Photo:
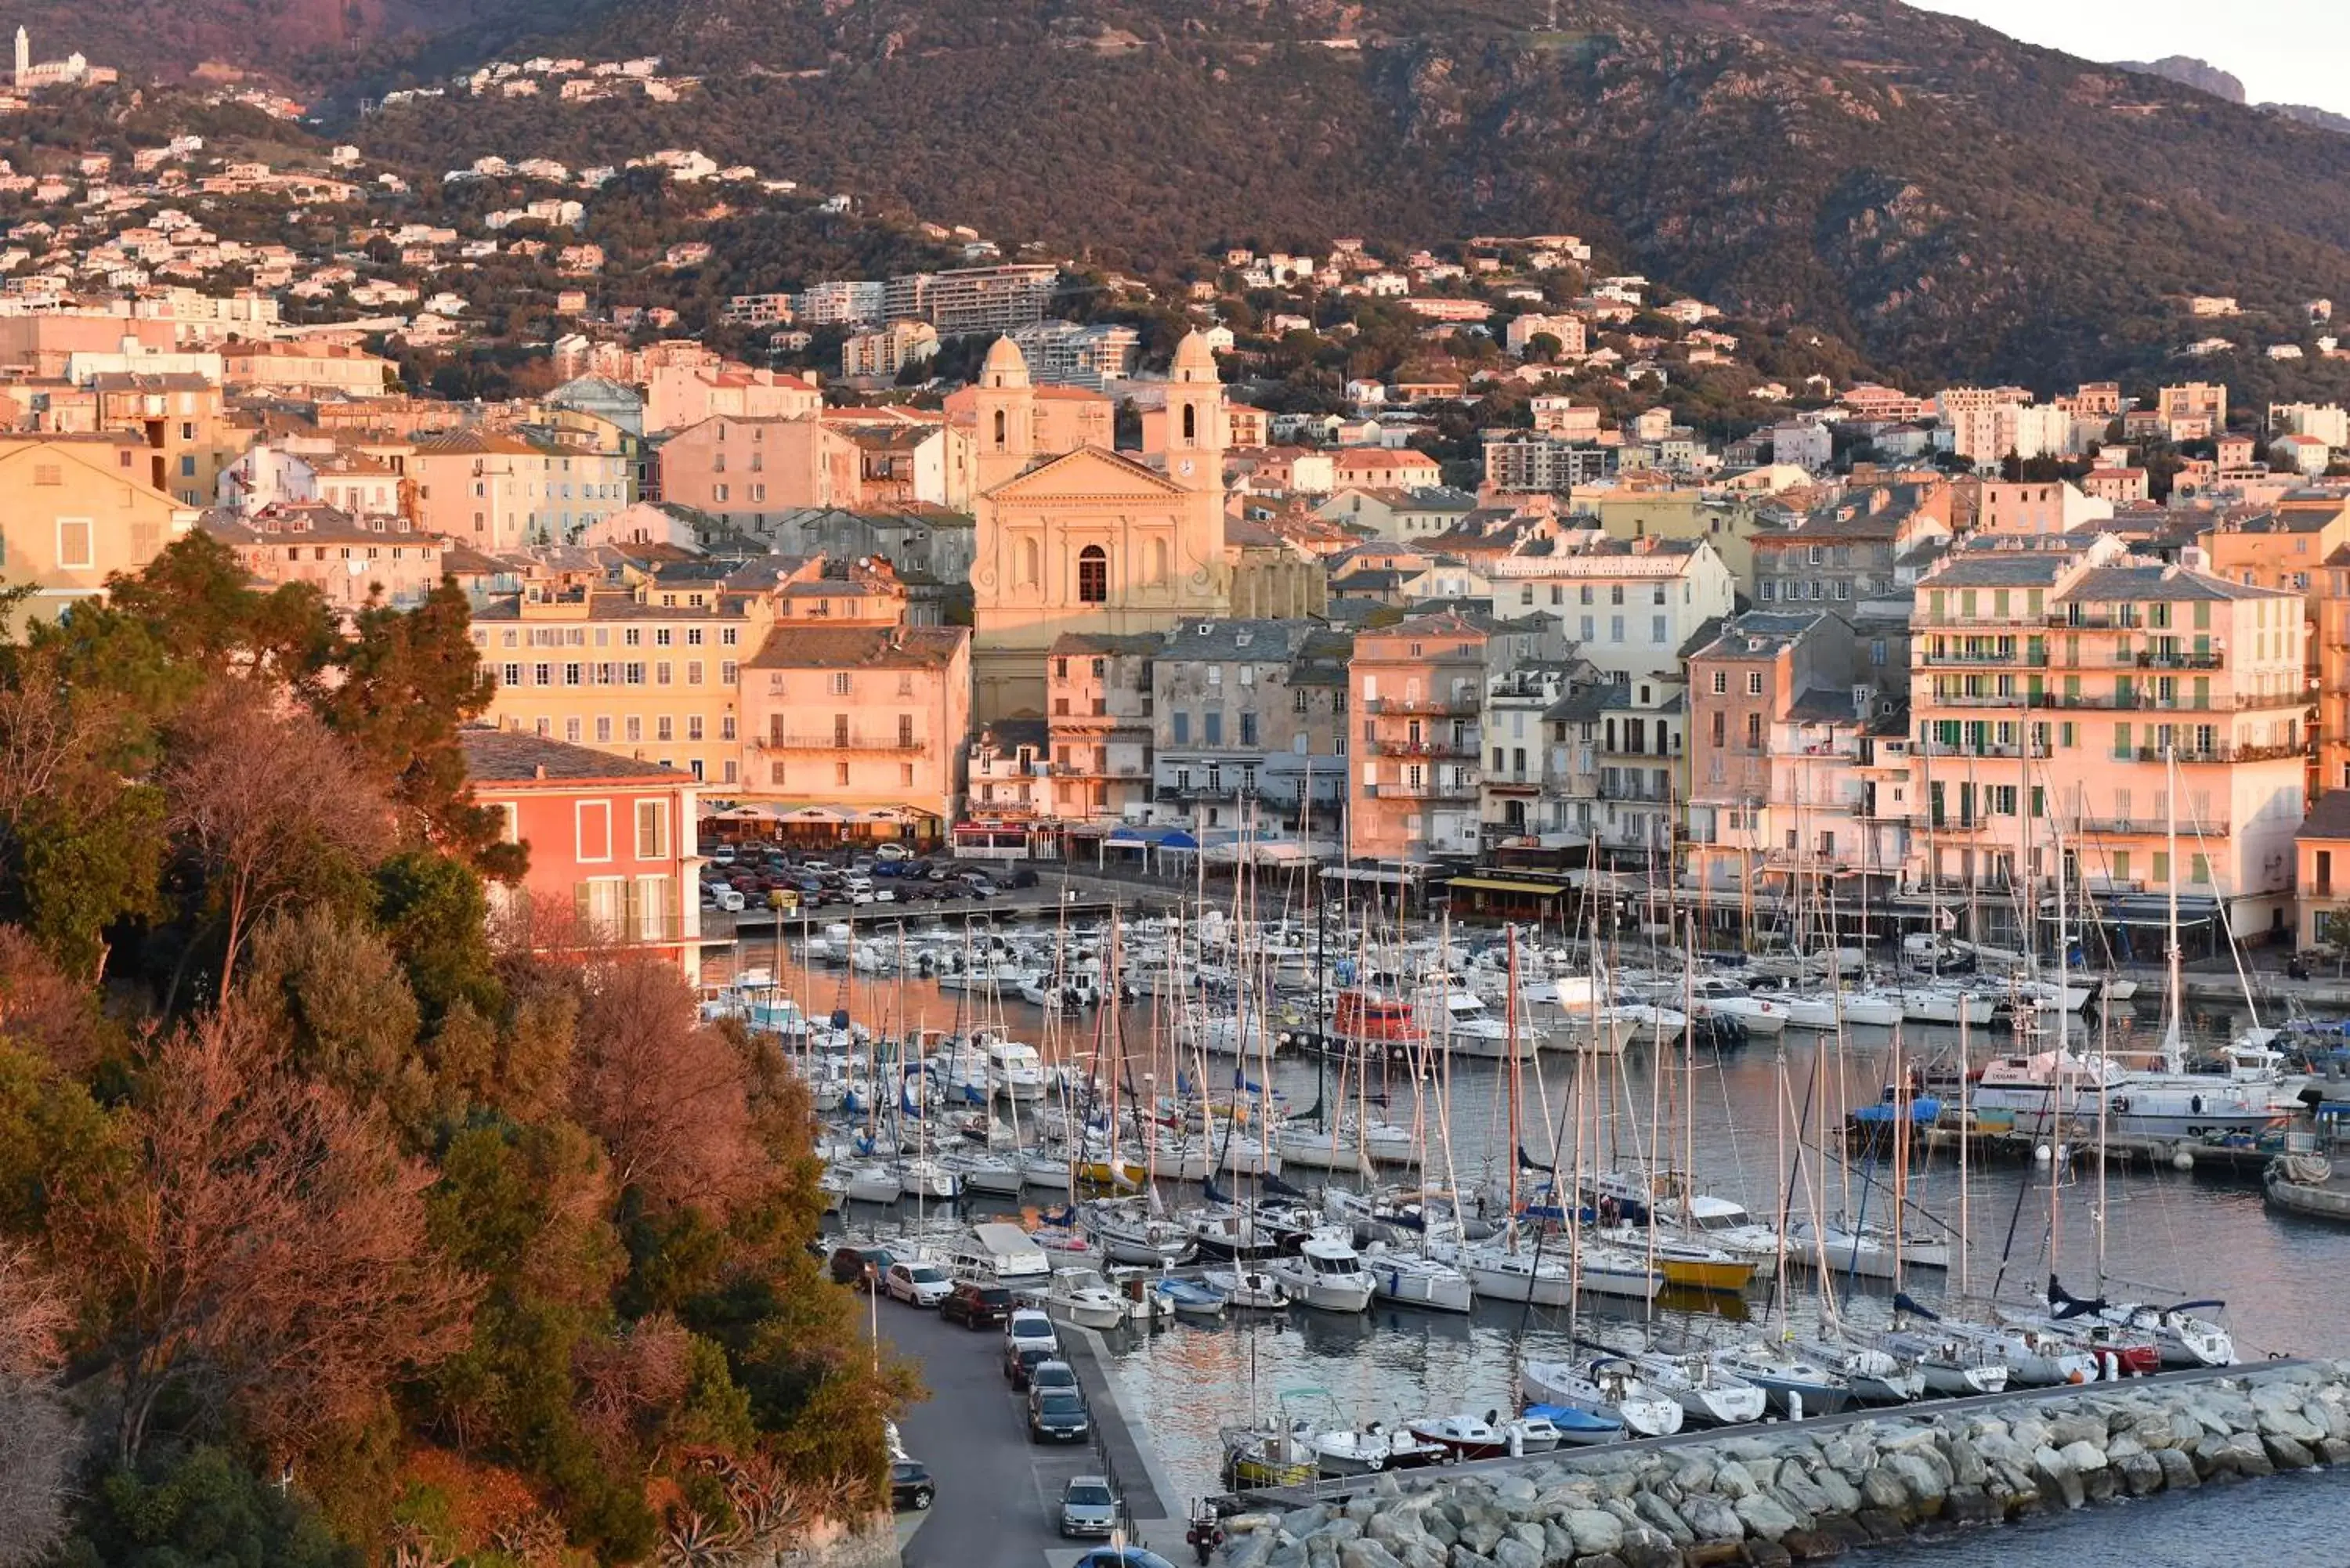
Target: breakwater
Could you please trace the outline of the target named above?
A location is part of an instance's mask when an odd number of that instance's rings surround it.
[[[1467,1474],[1425,1471],[1378,1476],[1354,1495],[1286,1510],[1258,1509],[1226,1520],[1229,1568],[1706,1568],[1819,1560],[1929,1532],[1989,1526],[2033,1514],[2350,1459],[2350,1361],[2257,1364],[2218,1377],[2098,1386],[2031,1401],[1981,1400],[1935,1412],[1888,1412],[1847,1421],[1780,1424],[1668,1447],[1586,1449]]]

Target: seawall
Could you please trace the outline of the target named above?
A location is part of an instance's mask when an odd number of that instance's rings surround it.
[[[1925,1532],[1985,1527],[2028,1515],[2350,1459],[2350,1360],[2249,1365],[2226,1376],[2090,1386],[2053,1397],[1883,1414],[1831,1424],[1781,1423],[1665,1448],[1586,1449],[1474,1474],[1422,1471],[1382,1475],[1356,1496],[1282,1511],[1258,1511],[1226,1520],[1229,1568],[1696,1568],[1814,1561]]]

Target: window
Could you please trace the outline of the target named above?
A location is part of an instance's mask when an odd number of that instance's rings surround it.
[[[664,715],[656,717],[655,739],[660,742],[669,742],[674,740],[673,721],[671,716]]]
[[[915,744],[914,722],[911,714],[899,714],[898,720],[898,744],[900,750],[911,750]]]
[[[828,680],[828,690],[831,694],[837,696],[846,696],[850,694],[851,687],[851,678],[847,671],[839,671],[832,674]]]
[[[1760,750],[1762,742],[1762,721],[1761,713],[1748,713],[1746,726],[1746,745],[1749,750]]]
[[[581,722],[577,717],[566,718],[564,722],[565,739],[567,742],[577,743],[581,739]]]
[[[533,684],[541,687],[553,685],[553,665],[548,662],[539,662],[533,665]]]
[[[57,564],[61,568],[90,568],[93,565],[92,520],[82,518],[59,518],[57,522]]]
[[[629,716],[624,720],[625,740],[629,742],[637,742],[642,741],[642,719],[638,716]]]
[[[595,722],[596,740],[600,743],[608,743],[613,739],[613,720],[608,715],[598,717]]]
[[[1711,688],[1714,695],[1726,695],[1728,688],[1727,671],[1716,670],[1711,675]]]
[[[57,486],[62,483],[61,464],[35,464],[33,472],[33,483],[37,486]],[[122,466],[130,466],[130,453],[126,451],[123,455]]]
[[[704,722],[701,715],[689,715],[687,719],[687,738],[689,742],[699,742],[704,739]]]
[[[685,665],[686,684],[698,686],[703,683],[704,672],[703,661],[697,659],[687,661]]]
[[[1100,545],[1089,545],[1080,552],[1078,562],[1078,597],[1082,603],[1106,603],[1107,596],[1107,562],[1106,551]]]
[[[583,863],[604,862],[612,859],[610,812],[609,803],[605,801],[581,801],[575,806],[575,860]]]
[[[726,660],[720,663],[720,680],[722,684],[731,688],[738,683],[739,667],[736,661]]]
[[[664,859],[668,855],[668,814],[665,801],[645,798],[635,803],[635,838],[636,858],[641,860]]]
[[[850,782],[850,764],[845,761],[836,763],[835,774],[835,783],[837,787],[847,787]]]
[[[1716,746],[1723,746],[1726,742],[1726,712],[1717,710],[1711,715],[1711,742]]]
[[[1202,716],[1202,743],[1211,746],[1220,745],[1223,742],[1222,729],[1223,713],[1219,710],[1208,710]]]
[[[1253,747],[1258,744],[1258,715],[1253,712],[1244,712],[1240,715],[1240,745]]]
[[[1174,744],[1180,746],[1190,744],[1190,714],[1187,711],[1178,710],[1171,713],[1171,738]]]

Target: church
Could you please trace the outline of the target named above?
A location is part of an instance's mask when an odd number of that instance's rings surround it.
[[[975,396],[974,717],[979,722],[1045,713],[1047,649],[1066,633],[1128,635],[1167,631],[1188,620],[1222,618],[1231,613],[1232,571],[1225,546],[1223,462],[1228,420],[1211,348],[1195,331],[1185,337],[1173,358],[1164,414],[1149,424],[1154,449],[1136,457],[1088,444],[1048,457],[1037,453],[1035,391],[1021,350],[1008,338],[998,338],[986,358]]]

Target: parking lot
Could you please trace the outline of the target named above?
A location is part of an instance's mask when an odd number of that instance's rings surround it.
[[[880,1304],[880,1330],[918,1369],[930,1398],[910,1409],[899,1423],[908,1453],[929,1467],[936,1487],[934,1508],[903,1551],[905,1568],[1039,1568],[1046,1563],[1067,1563],[1089,1544],[1062,1541],[1055,1524],[1062,1488],[1074,1476],[1101,1473],[1102,1462],[1092,1444],[1039,1445],[1027,1438],[1024,1398],[1012,1389],[1002,1370],[1003,1332],[995,1326],[975,1331],[941,1321],[936,1314],[885,1300]],[[1096,1419],[1113,1418],[1096,1403]]]

